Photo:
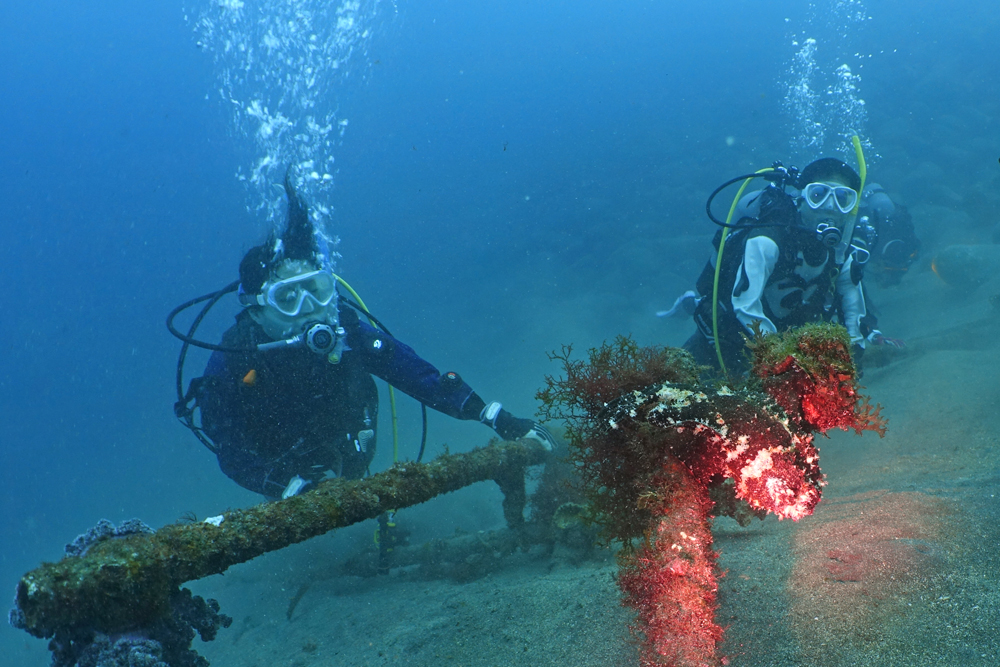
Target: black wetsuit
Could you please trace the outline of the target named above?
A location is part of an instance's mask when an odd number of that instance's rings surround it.
[[[478,419],[486,403],[456,374],[442,374],[405,344],[359,320],[356,311],[342,307],[340,324],[346,331],[346,349],[337,365],[302,346],[260,352],[214,352],[195,390],[203,431],[214,442],[222,471],[246,489],[277,498],[295,474],[315,482],[328,471],[349,478],[363,477],[374,455],[374,432],[377,428],[378,394],[372,375],[379,377],[431,408],[458,419]],[[247,312],[241,312],[235,325],[223,335],[222,347],[248,350],[271,340]],[[504,411],[495,428],[502,437],[512,439],[523,436],[531,427],[531,420],[519,420]]]

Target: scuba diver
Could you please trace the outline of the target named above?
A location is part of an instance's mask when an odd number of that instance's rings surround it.
[[[895,203],[878,183],[871,183],[864,188],[859,214],[859,227],[865,228],[868,238],[874,240],[868,244],[871,258],[866,268],[867,276],[873,277],[880,286],[887,287],[899,284],[913,262],[918,258],[921,244],[916,234],[910,214],[905,206]]]
[[[696,291],[686,292],[664,316],[692,314],[698,329],[684,345],[698,363],[737,375],[746,372],[745,338],[753,337],[755,326],[765,335],[812,322],[836,320],[847,329],[858,359],[867,345],[904,346],[900,340],[885,337],[877,328],[876,318],[867,310],[862,276],[875,242],[874,227],[857,216],[862,179],[852,167],[834,158],[822,158],[810,164],[799,173],[795,168],[786,169],[776,162],[773,168],[731,180],[713,192],[706,207],[710,218],[722,227],[713,240],[716,251],[696,282]],[[757,177],[768,179],[769,186],[737,199],[727,222],[716,219],[711,210],[712,199],[727,185]]]
[[[430,407],[457,419],[481,421],[506,440],[531,439],[552,450],[554,443],[548,431],[532,421],[515,417],[496,402],[487,403],[455,372],[442,373],[387,331],[363,306],[338,295],[338,281],[357,296],[334,272],[324,235],[315,228],[287,173],[284,186],[288,201],[288,222],[281,236],[272,233],[264,243],[248,250],[239,266],[238,297],[243,309],[217,346],[194,340],[193,333],[204,314],[225,293],[237,290],[237,283],[178,307],[168,318],[168,328],[185,342],[178,368],[178,392],[182,388],[181,370],[188,343],[213,350],[203,376],[195,378],[175,406],[175,413],[216,454],[221,470],[244,488],[272,498],[293,496],[330,473],[350,479],[365,476],[375,453],[379,404],[373,374]],[[211,298],[186,337],[173,329],[172,320],[180,310]],[[195,424],[193,412],[200,408],[200,426]]]

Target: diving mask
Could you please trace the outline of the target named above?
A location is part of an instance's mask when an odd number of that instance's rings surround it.
[[[336,280],[329,271],[318,270],[264,283],[256,298],[250,297],[251,305],[270,306],[283,315],[290,317],[297,317],[302,313],[305,302],[310,301],[313,307],[310,311],[328,306],[336,296]]]
[[[852,243],[850,247],[850,253],[855,263],[859,265],[864,265],[869,261],[871,254],[867,248],[857,243]]]
[[[803,199],[810,208],[816,210],[824,207],[832,197],[833,203],[840,212],[846,214],[852,212],[858,200],[858,192],[851,188],[841,185],[834,186],[821,182],[815,182],[807,184],[802,191]]]

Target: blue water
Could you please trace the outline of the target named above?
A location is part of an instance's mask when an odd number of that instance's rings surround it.
[[[948,203],[942,187],[955,191],[996,178],[1000,82],[1000,12],[987,0],[957,0],[941,6],[899,0],[803,3],[576,1],[479,3],[382,1],[365,19],[372,33],[363,50],[353,52],[318,103],[350,123],[323,155],[333,159],[333,186],[314,195],[331,208],[329,230],[341,238],[339,269],[391,330],[433,362],[460,371],[487,399],[498,398],[520,415],[534,413],[534,391],[550,368],[543,353],[569,341],[584,347],[629,331],[643,341],[679,345],[690,331],[651,316],[695,280],[705,254],[676,253],[661,261],[652,250],[695,237],[687,248],[705,248],[714,230],[703,214],[703,199],[721,181],[780,159],[801,165],[817,156],[792,145],[798,125],[785,103],[797,41],[815,38],[819,90],[840,64],[849,63],[866,111],[860,131],[870,147],[872,177],[890,181],[903,201]],[[234,125],[232,105],[219,97],[219,64],[198,42],[194,18],[218,4],[110,0],[82,5],[43,0],[6,6],[0,23],[0,192],[2,196],[0,270],[0,433],[0,594],[42,560],[57,559],[65,543],[100,519],[142,518],[154,526],[257,500],[220,474],[214,460],[172,417],[177,348],[162,322],[172,306],[230,282],[243,251],[260,241],[270,227],[259,191],[236,178],[261,158],[260,147]],[[432,417],[431,442],[448,441],[459,450],[483,442],[483,427]],[[0,646],[26,666],[47,663],[43,642],[6,628],[0,631]],[[210,341],[228,326],[235,306],[222,305],[200,333]],[[418,411],[404,405],[405,455],[414,456]],[[836,153],[838,127],[829,127],[823,151]],[[187,377],[200,370],[205,356],[193,354]],[[380,465],[388,465],[387,443],[381,443]]]

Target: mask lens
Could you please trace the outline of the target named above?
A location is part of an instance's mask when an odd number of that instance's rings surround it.
[[[316,301],[323,305],[327,305],[333,297],[335,290],[335,284],[333,278],[327,273],[318,273],[301,283],[301,288],[311,294]]]
[[[294,284],[283,284],[279,283],[269,290],[269,303],[280,312],[287,315],[296,315],[301,307],[300,289],[298,285]]]
[[[840,211],[844,213],[851,212],[856,204],[858,195],[856,191],[847,187],[835,187],[833,191],[836,203]]]
[[[823,183],[811,183],[805,187],[804,193],[808,203],[811,208],[816,209],[823,205],[830,194],[831,188]]]
[[[300,314],[304,300],[308,297],[319,306],[327,306],[336,294],[334,278],[328,272],[316,271],[277,281],[267,289],[267,300],[269,304],[284,315],[293,317]]]

